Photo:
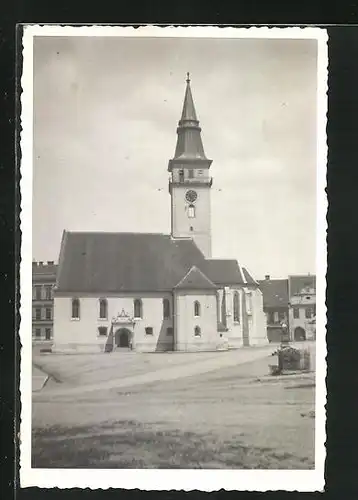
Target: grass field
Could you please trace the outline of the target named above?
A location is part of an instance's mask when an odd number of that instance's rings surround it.
[[[103,355],[35,356],[34,362],[62,382],[49,381],[41,392],[33,395],[33,467],[144,468],[235,468],[306,469],[314,467],[314,374],[273,378],[268,376],[269,348],[252,357],[249,350],[238,355],[241,363],[235,363],[235,353],[202,353],[183,355],[149,355],[123,354],[116,357]]]

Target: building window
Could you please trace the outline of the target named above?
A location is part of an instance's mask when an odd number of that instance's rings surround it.
[[[197,301],[195,301],[194,304],[194,316],[196,317],[200,317],[201,313],[201,312],[200,308],[201,310],[200,303]]]
[[[274,312],[270,311],[267,315],[267,318],[268,324],[274,324]]]
[[[194,171],[193,169],[189,169],[188,172],[188,176],[190,179],[194,178]]]
[[[312,309],[310,308],[306,308],[305,311],[305,316],[308,320],[309,319],[312,317]]]
[[[246,309],[248,314],[251,314],[252,312],[252,294],[250,291],[248,294],[247,292]]]
[[[107,319],[108,315],[108,304],[106,299],[100,299],[99,304],[99,318],[102,319]]]
[[[135,299],[134,302],[134,317],[137,318],[142,318],[143,316],[143,312],[142,301],[139,299]]]
[[[46,328],[45,331],[45,339],[47,340],[51,340],[51,328]]]
[[[191,218],[195,218],[195,206],[192,204],[191,203],[188,207],[188,217]]]
[[[163,315],[164,319],[169,319],[170,317],[170,303],[168,299],[164,299],[163,302]]]
[[[199,170],[198,173],[200,175],[204,174],[203,173],[203,170]]]
[[[313,305],[312,310],[313,316],[316,316],[316,305]]]
[[[167,330],[167,334],[168,336],[172,336],[173,334],[173,327],[168,327]]]
[[[35,286],[35,299],[37,300],[41,300],[42,297],[41,296],[42,294],[41,293],[42,287],[40,286]]]
[[[201,335],[201,330],[199,326],[195,326],[194,332],[194,336],[196,337],[200,337]]]
[[[280,322],[283,321],[285,321],[286,317],[284,312],[280,311],[278,313],[278,318]]]
[[[37,320],[41,320],[41,308],[36,308],[35,311],[35,319]]]
[[[50,320],[52,319],[51,308],[46,308],[45,312],[45,316],[46,320]]]
[[[293,310],[293,317],[294,319],[298,319],[299,317],[299,309],[298,307],[294,307]]]
[[[234,293],[233,300],[233,309],[234,321],[236,322],[240,322],[240,313],[239,298],[239,294],[237,291]]]
[[[276,310],[273,314],[273,323],[275,324],[279,322],[278,317],[278,313]]]
[[[99,336],[107,336],[107,327],[104,327],[102,326],[98,328],[98,332]]]
[[[182,183],[184,182],[184,170],[179,170],[179,182]]]
[[[153,327],[146,327],[145,330],[146,335],[153,335]]]
[[[35,330],[35,334],[36,338],[41,338],[41,330],[40,328],[36,328]]]
[[[76,299],[72,299],[72,319],[79,319],[80,317],[80,303],[79,299],[75,298]]]
[[[51,300],[52,298],[52,287],[48,286],[46,286],[45,289],[45,299],[47,300]]]

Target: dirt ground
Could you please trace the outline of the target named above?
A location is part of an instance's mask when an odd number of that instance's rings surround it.
[[[268,377],[271,347],[253,356],[248,351],[237,365],[234,353],[201,353],[178,356],[125,354],[119,358],[82,356],[34,356],[34,363],[51,373],[61,382],[49,381],[41,392],[33,395],[33,467],[148,468],[241,468],[306,469],[314,467],[314,373],[298,376]],[[108,383],[125,376],[126,384]]]

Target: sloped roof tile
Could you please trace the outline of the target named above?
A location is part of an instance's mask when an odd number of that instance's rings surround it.
[[[57,281],[57,290],[61,292],[74,293],[74,292],[105,293],[171,291],[183,278],[194,265],[214,285],[244,285],[238,264],[236,260],[206,259],[192,239],[180,238],[174,239],[170,235],[146,233],[69,232],[65,231],[62,240]]]
[[[276,308],[283,307],[287,308],[289,303],[288,286],[288,279],[273,279],[271,280],[265,280],[259,281],[259,285],[263,295],[263,304],[265,308]]]

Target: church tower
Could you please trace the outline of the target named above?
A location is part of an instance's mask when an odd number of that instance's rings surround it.
[[[171,233],[173,237],[189,237],[193,239],[206,258],[211,258],[211,221],[210,194],[212,182],[209,172],[212,161],[207,158],[204,152],[201,136],[201,130],[195,109],[191,91],[189,73],[187,73],[186,89],[182,113],[177,130],[177,143],[174,158],[169,161],[168,170],[171,174],[169,182],[169,190],[171,197]]]

